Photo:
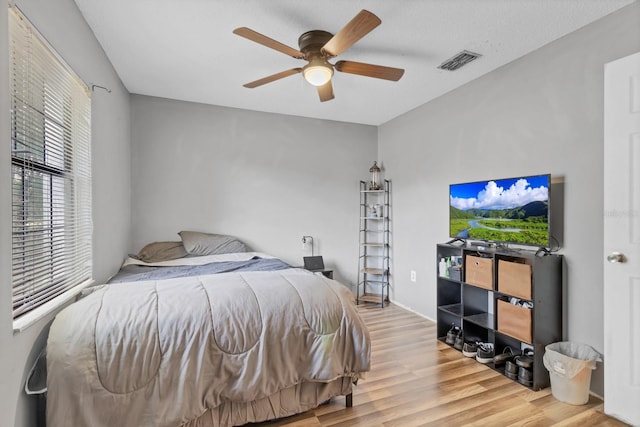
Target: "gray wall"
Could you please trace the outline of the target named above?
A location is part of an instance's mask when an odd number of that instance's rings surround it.
[[[162,240],[179,240],[178,231],[193,230],[235,235],[256,250],[277,256],[294,265],[302,263],[302,235],[312,235],[315,243],[315,254],[323,254],[327,268],[334,268],[334,276],[350,286],[356,280],[359,188],[358,181],[366,178],[377,153],[377,127],[263,113],[135,95],[132,99],[132,237],[135,252],[147,243]]]
[[[58,52],[87,84],[94,83],[111,88],[111,94],[98,90],[92,94],[93,183],[94,277],[102,281],[118,267],[130,246],[130,131],[129,96],[72,0],[16,0],[16,4]],[[46,340],[47,328],[54,314],[48,316],[21,333],[13,335],[11,309],[11,273],[10,256],[11,246],[10,151],[6,138],[9,134],[8,61],[7,23],[7,7],[0,7],[0,83],[2,87],[0,94],[0,134],[5,135],[0,151],[0,254],[0,283],[0,348],[0,412],[3,426],[36,426],[36,399],[25,395],[23,391],[25,377],[35,357]]]
[[[436,265],[434,244],[448,240],[448,186],[452,183],[544,173],[564,179],[564,246],[561,252],[566,258],[566,339],[587,343],[603,352],[603,68],[605,63],[640,50],[640,4],[635,3],[616,13],[550,44],[489,74],[389,122],[379,128],[379,151],[388,175],[393,178],[395,280],[392,295],[394,300],[432,319],[436,318],[435,287]],[[603,392],[602,367],[593,374],[592,390],[600,396]],[[410,282],[410,269],[417,272],[417,283]]]

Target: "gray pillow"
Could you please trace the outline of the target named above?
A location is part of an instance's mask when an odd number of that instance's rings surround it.
[[[181,241],[175,242],[155,242],[148,244],[141,249],[138,254],[133,256],[135,258],[145,262],[159,262],[181,258],[187,256],[188,254]]]
[[[190,231],[182,231],[178,233],[181,236],[184,247],[188,254],[193,255],[210,255],[247,252],[247,248],[245,244],[236,238],[231,236],[198,232]]]

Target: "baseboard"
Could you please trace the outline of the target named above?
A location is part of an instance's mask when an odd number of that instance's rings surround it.
[[[598,394],[591,391],[590,390],[590,395],[595,397],[603,401],[604,403],[604,399],[603,396],[598,395]]]
[[[390,300],[390,302],[397,306],[413,313],[419,316],[435,323],[436,323],[436,321],[425,315],[416,311],[413,309],[403,304],[396,301]]]

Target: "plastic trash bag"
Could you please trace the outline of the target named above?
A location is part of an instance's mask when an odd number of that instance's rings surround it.
[[[550,344],[545,347],[545,353],[543,357],[544,366],[552,373],[568,379],[572,378],[585,368],[596,369],[596,362],[602,362],[601,355],[589,345],[573,342],[558,342]]]

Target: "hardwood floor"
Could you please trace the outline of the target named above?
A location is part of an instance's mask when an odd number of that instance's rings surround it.
[[[335,398],[329,403],[300,415],[256,425],[297,427],[316,426],[459,426],[465,425],[486,426],[625,426],[625,424],[603,414],[603,402],[592,396],[586,405],[576,406],[563,403],[552,397],[550,388],[534,392],[469,358],[436,339],[436,328],[433,322],[391,304],[384,308],[364,305],[359,306],[359,311],[369,328],[372,340],[372,370],[354,387],[352,408],[345,408],[344,398]]]

